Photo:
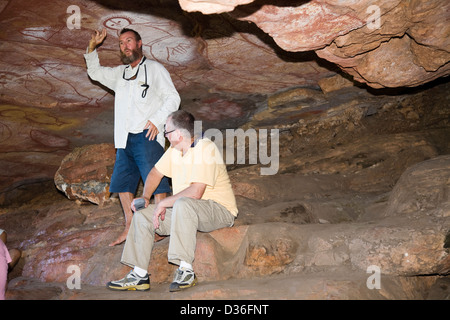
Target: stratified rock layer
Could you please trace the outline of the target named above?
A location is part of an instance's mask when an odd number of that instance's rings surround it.
[[[315,0],[297,3],[293,2],[280,4],[247,0],[242,1],[213,0],[209,1],[179,0],[181,7],[188,11],[200,11],[206,14],[229,12],[238,19],[254,22],[260,28],[271,36],[280,47],[288,51],[302,51],[315,50],[318,56],[336,64],[356,80],[375,88],[389,87],[416,86],[449,74],[450,70],[450,25],[448,15],[450,4],[447,0],[432,1],[386,0],[368,1],[319,1]]]

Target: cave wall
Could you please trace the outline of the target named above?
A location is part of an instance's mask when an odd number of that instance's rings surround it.
[[[267,123],[274,124],[292,120],[289,115],[277,117],[278,106],[270,107],[270,97],[291,88],[323,89],[322,82],[339,74],[345,77],[346,85],[363,84],[373,88],[417,86],[447,75],[449,71],[449,25],[447,1],[238,1],[204,1],[144,0],[124,3],[116,0],[35,1],[1,0],[0,5],[0,162],[2,169],[0,177],[0,200],[4,194],[32,184],[51,181],[64,156],[76,147],[95,143],[112,142],[113,112],[113,93],[94,83],[87,76],[83,57],[90,34],[96,29],[107,28],[108,37],[99,51],[103,65],[113,66],[119,63],[117,36],[120,29],[126,26],[134,28],[143,35],[145,55],[165,65],[182,97],[182,106],[203,120],[205,127],[232,128],[258,123],[269,115]],[[366,10],[373,4],[380,9],[380,27],[369,27],[368,22],[373,14]]]
[[[12,276],[18,276],[13,285],[29,287],[21,276],[48,282],[64,282],[67,278],[67,266],[78,264],[83,271],[83,284],[101,285],[114,275],[122,276],[124,271],[118,263],[121,247],[110,249],[106,247],[123,227],[123,216],[117,199],[92,186],[90,179],[108,176],[114,153],[112,142],[112,120],[113,94],[88,79],[82,54],[93,29],[107,28],[108,38],[99,51],[102,64],[113,66],[119,63],[117,43],[119,29],[128,25],[143,34],[145,55],[166,65],[182,98],[182,107],[192,112],[208,126],[219,128],[276,128],[281,131],[279,174],[261,178],[259,165],[230,168],[230,177],[239,202],[240,215],[235,228],[213,235],[200,235],[198,267],[201,280],[219,280],[221,275],[244,278],[284,273],[292,287],[292,279],[302,273],[309,276],[318,270],[334,270],[338,267],[348,267],[365,272],[368,263],[382,265],[383,271],[399,278],[433,282],[437,274],[448,275],[450,268],[448,245],[449,213],[448,185],[449,143],[449,83],[444,78],[448,73],[448,3],[444,1],[224,1],[144,0],[124,3],[116,0],[36,1],[0,0],[0,167],[0,226],[9,231],[10,246],[22,249],[22,258]],[[76,178],[67,199],[55,190],[53,178],[63,159],[70,161],[75,152],[94,149],[85,162],[75,161],[79,168],[70,167],[57,183]],[[155,267],[159,282],[169,281],[170,273],[166,266],[167,240],[158,243]],[[369,29],[367,8],[372,5],[379,6],[381,22],[379,28]],[[320,282],[319,293],[299,295],[299,289],[294,298],[341,297]],[[406,283],[397,297],[425,297],[427,292]],[[73,188],[79,179],[97,193],[97,202],[81,188]],[[71,6],[80,10],[79,29],[73,25]],[[393,297],[387,289],[375,297]],[[351,297],[360,298],[355,288],[351,288]],[[217,271],[224,265],[229,273]]]

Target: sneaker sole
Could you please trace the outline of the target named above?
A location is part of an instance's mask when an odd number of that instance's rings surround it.
[[[176,292],[192,287],[196,285],[198,281],[197,282],[197,278],[194,278],[193,282],[190,284],[184,285],[180,285],[176,283],[172,283],[170,286],[169,291],[172,292]]]
[[[148,284],[143,284],[135,286],[124,287],[116,286],[112,286],[110,283],[109,285],[108,283],[107,288],[114,291],[149,291],[150,289],[150,285]]]

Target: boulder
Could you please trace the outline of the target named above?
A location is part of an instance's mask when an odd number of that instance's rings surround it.
[[[432,218],[446,218],[450,217],[450,155],[442,155],[410,167],[403,174],[394,188],[390,196],[389,205],[386,212],[386,216],[415,216],[419,218],[426,216]]]
[[[83,146],[75,149],[62,160],[60,167],[56,172],[54,180],[56,187],[66,195],[70,200],[78,199],[92,202],[99,205],[103,205],[110,198],[109,185],[115,161],[115,151],[114,144],[104,144]]]

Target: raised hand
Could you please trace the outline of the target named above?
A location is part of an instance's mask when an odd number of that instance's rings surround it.
[[[89,52],[92,52],[98,45],[102,44],[106,37],[107,35],[105,27],[100,33],[98,30],[95,30],[95,33],[93,33],[89,42]]]

